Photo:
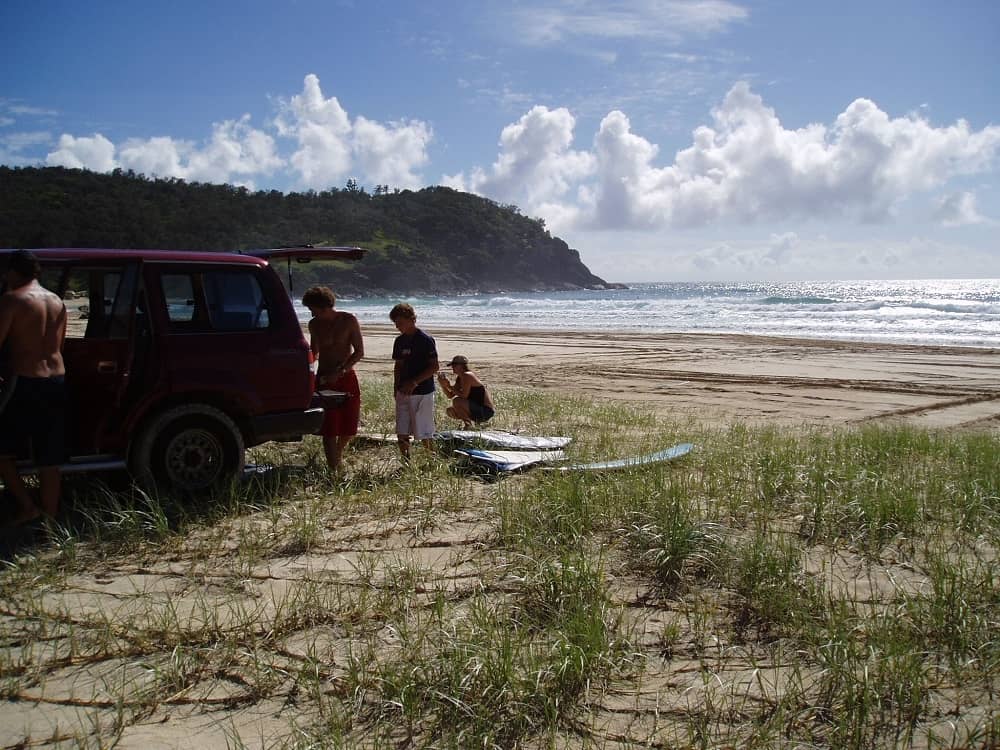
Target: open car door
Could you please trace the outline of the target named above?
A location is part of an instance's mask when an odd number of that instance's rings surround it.
[[[90,456],[113,453],[122,446],[121,424],[129,405],[126,397],[138,368],[141,372],[143,363],[135,362],[136,341],[148,335],[148,330],[139,331],[136,319],[136,307],[141,295],[140,264],[135,261],[126,262],[61,260],[43,259],[40,283],[66,299],[67,327],[63,348],[70,408],[70,437],[67,447],[72,456]]]
[[[261,258],[276,266],[278,262],[284,260],[286,265],[289,295],[293,294],[292,281],[292,264],[306,264],[314,261],[334,261],[357,260],[361,259],[366,251],[359,247],[326,246],[300,245],[267,249],[245,250],[241,254]]]

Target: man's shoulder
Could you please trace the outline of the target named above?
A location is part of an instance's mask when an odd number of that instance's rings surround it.
[[[19,289],[11,289],[0,295],[0,305],[5,309],[14,309],[32,304],[31,298],[26,295]]]
[[[333,323],[340,326],[347,325],[352,327],[358,323],[357,319],[355,315],[349,312],[343,311],[337,311],[336,315],[333,319]]]

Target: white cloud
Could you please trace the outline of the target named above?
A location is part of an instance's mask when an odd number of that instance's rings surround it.
[[[128,139],[119,149],[102,134],[79,138],[66,134],[61,136],[58,149],[45,157],[48,164],[105,172],[119,167],[155,177],[175,177],[187,180],[220,183],[229,182],[253,187],[251,176],[272,173],[285,163],[276,153],[274,139],[269,135],[250,126],[248,114],[237,120],[230,120],[214,124],[211,139],[201,146],[189,141],[162,136],[145,139]]]
[[[277,155],[274,140],[271,136],[249,125],[250,115],[245,115],[238,120],[228,120],[214,125],[211,141],[203,148],[192,150],[186,170],[187,179],[211,182],[230,182],[233,176],[247,176],[272,173],[284,165],[284,161]]]
[[[305,76],[303,93],[293,96],[275,122],[280,135],[297,139],[299,147],[289,161],[299,173],[301,182],[309,187],[329,187],[341,181],[351,171],[350,125],[349,118],[335,97],[325,100],[321,91],[318,77],[313,74]]]
[[[274,139],[262,131],[251,127],[249,114],[237,119],[213,124],[213,132],[208,142],[200,146],[192,142],[165,137],[157,137],[146,139],[130,139],[124,143],[119,151],[120,166],[140,173],[162,177],[175,177],[187,180],[218,183],[231,182],[253,187],[252,176],[272,173],[285,164],[276,152]]]
[[[504,127],[500,139],[500,154],[490,170],[475,169],[467,179],[464,175],[445,176],[444,182],[452,186],[490,196],[502,202],[522,202],[536,210],[545,208],[547,220],[552,220],[552,213],[564,214],[563,221],[575,215],[575,207],[558,202],[573,186],[593,173],[596,163],[593,154],[570,150],[575,120],[566,108],[551,110],[543,106],[535,106],[516,123]]]
[[[64,134],[60,137],[57,149],[47,155],[45,160],[48,165],[80,169],[81,168],[102,172],[110,171],[117,166],[114,158],[115,150],[114,144],[101,134],[96,133],[91,137],[81,137],[77,138],[71,135]]]
[[[20,116],[41,117],[53,117],[59,115],[58,111],[50,109],[26,105],[11,104],[7,109],[12,113]]]
[[[432,136],[431,128],[421,122],[391,123],[387,126],[359,116],[354,123],[353,146],[359,168],[370,182],[408,188],[420,188],[422,181],[414,170],[428,162],[426,147]]]
[[[50,143],[52,138],[51,134],[46,131],[24,131],[20,132],[5,133],[0,136],[0,164],[19,166],[32,164],[38,161],[28,156],[24,153],[35,147]]]
[[[416,120],[384,124],[361,117],[352,122],[336,97],[324,98],[317,75],[309,74],[304,79],[303,92],[282,105],[282,111],[275,122],[279,135],[297,140],[298,148],[289,159],[303,185],[314,188],[337,186],[355,172],[363,174],[363,180],[403,188],[419,188],[423,183],[415,170],[428,162],[427,148],[432,138],[432,130],[427,124]]]
[[[786,260],[799,244],[799,238],[796,232],[789,231],[783,233],[770,235],[769,242],[766,251],[762,257],[763,262],[770,265],[777,265]]]
[[[944,226],[951,227],[984,223],[988,220],[979,213],[975,195],[967,190],[941,197],[937,200],[934,218]]]
[[[418,120],[382,123],[359,116],[353,122],[335,97],[324,98],[317,75],[306,75],[302,92],[286,102],[279,102],[280,113],[273,123],[277,136],[293,140],[296,148],[287,160],[279,154],[274,136],[250,125],[250,115],[213,124],[209,141],[201,143],[164,136],[128,139],[118,147],[101,133],[87,138],[64,134],[60,139],[58,148],[47,155],[46,163],[105,172],[120,166],[146,175],[216,183],[228,182],[253,187],[253,179],[290,166],[303,186],[315,188],[338,187],[346,177],[358,174],[366,182],[402,188],[420,188],[424,183],[417,170],[428,162],[427,148],[433,136],[430,126]]]
[[[958,275],[989,277],[996,274],[996,257],[990,248],[978,249],[919,236],[904,238],[896,234],[873,237],[863,232],[857,237],[848,232],[836,238],[790,231],[779,233],[751,232],[708,239],[704,233],[675,234],[668,239],[656,234],[624,231],[588,233],[590,251],[584,254],[584,260],[594,273],[609,280],[638,281],[653,279],[704,280],[767,279],[809,280],[839,278],[913,278]],[[959,274],[954,263],[955,258],[961,258]],[[602,246],[605,250],[593,252],[595,246]]]
[[[525,43],[542,45],[560,42],[570,38],[611,39],[615,40],[645,38],[676,42],[693,35],[702,35],[719,31],[731,23],[745,19],[749,12],[738,4],[724,0],[581,0],[563,0],[538,3],[511,11],[517,38]]]
[[[129,139],[121,147],[120,154],[124,168],[133,170],[138,173],[153,176],[182,178],[185,172],[184,159],[194,148],[191,143],[167,137],[155,137],[146,139]]]
[[[3,148],[12,152],[19,152],[37,146],[49,143],[52,137],[48,131],[26,131],[20,132],[7,133],[0,137],[0,144],[2,144]]]
[[[790,268],[814,267],[819,259],[814,256],[814,248],[802,248],[800,239],[794,231],[778,234],[773,234],[765,241],[746,240],[738,243],[724,242],[697,250],[690,254],[690,265],[704,272],[709,272],[719,269],[736,269],[740,274],[776,276]]]
[[[990,170],[1000,147],[1000,126],[989,126],[974,132],[964,120],[940,128],[915,115],[892,119],[868,99],[856,99],[829,127],[815,123],[796,130],[784,129],[774,111],[743,82],[735,85],[712,115],[712,124],[695,129],[690,147],[678,152],[670,166],[656,166],[659,147],[633,132],[626,114],[614,110],[601,121],[591,152],[570,151],[574,121],[567,111],[536,108],[503,131],[500,154],[489,173],[474,170],[472,179],[462,181],[473,191],[517,204],[534,216],[544,208],[560,218],[541,213],[553,229],[571,229],[694,227],[726,222],[847,217],[863,221],[882,221],[891,218],[898,202],[915,193],[939,187],[955,177]],[[558,170],[570,154],[576,169]]]

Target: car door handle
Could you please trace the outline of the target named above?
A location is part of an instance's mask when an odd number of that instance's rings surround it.
[[[97,365],[97,369],[98,373],[116,373],[118,368],[117,366],[117,362],[113,361],[99,361]]]

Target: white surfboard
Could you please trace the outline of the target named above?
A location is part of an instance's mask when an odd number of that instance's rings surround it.
[[[529,436],[491,430],[454,430],[435,433],[435,440],[498,450],[525,450],[529,451],[554,450],[563,448],[572,442],[572,438],[560,436]]]
[[[601,471],[625,469],[669,461],[686,455],[692,451],[695,446],[690,443],[682,443],[654,453],[638,456],[598,462],[547,467],[542,468],[553,471]]]
[[[565,460],[565,452],[561,450],[521,451],[505,451],[471,448],[455,449],[454,454],[461,456],[474,463],[495,472],[511,472],[537,464],[557,462]]]

